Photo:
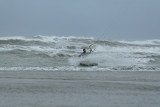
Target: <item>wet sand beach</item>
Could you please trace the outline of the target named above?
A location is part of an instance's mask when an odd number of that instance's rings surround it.
[[[160,103],[160,72],[152,71],[109,71],[101,72],[71,71],[0,71],[0,107],[159,107]]]

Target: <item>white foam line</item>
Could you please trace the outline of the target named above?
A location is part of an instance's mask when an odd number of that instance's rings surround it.
[[[146,67],[139,69],[138,67],[134,67],[136,68],[130,70],[126,69],[126,70],[121,69],[121,67],[118,68],[118,66],[116,70],[112,67],[104,68],[90,67],[92,68],[84,67],[77,67],[71,66],[69,67],[8,67],[10,68],[6,67],[0,67],[0,71],[159,71],[160,69],[160,68],[157,68],[153,70],[152,69],[148,67],[149,68],[144,68]]]

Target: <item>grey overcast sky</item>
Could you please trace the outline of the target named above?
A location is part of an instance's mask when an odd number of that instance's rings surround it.
[[[100,38],[116,39],[131,40],[160,39],[160,0],[0,0],[0,36],[26,36],[39,35],[74,36],[91,36]]]

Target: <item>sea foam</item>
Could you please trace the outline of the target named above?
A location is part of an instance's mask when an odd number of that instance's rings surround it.
[[[91,71],[98,70],[96,71],[109,70],[152,70],[154,71],[159,70],[160,66],[159,67],[160,59],[160,40],[154,40],[132,41],[124,41],[99,39],[91,37],[85,37],[65,36],[61,37],[55,36],[45,36],[37,35],[39,36],[27,37],[18,36],[20,37],[0,37],[0,68],[4,70],[6,69],[14,70],[12,69],[23,70],[34,69],[47,71],[48,70],[73,70],[77,71],[80,70]],[[91,54],[84,58],[77,57],[81,54],[83,48],[87,48],[87,52],[89,52],[89,47],[91,44],[94,45],[95,50]],[[96,66],[88,67],[84,67],[79,65],[81,61],[86,61],[99,64]]]

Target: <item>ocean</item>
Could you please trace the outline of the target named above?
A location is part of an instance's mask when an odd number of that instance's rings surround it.
[[[0,37],[0,70],[3,71],[30,71],[28,70],[35,71],[91,71],[160,71],[160,40],[146,40],[136,41],[114,40],[101,39],[90,37],[77,37],[71,36],[67,37],[49,36],[43,36],[37,35],[39,36],[27,37]],[[90,44],[95,50],[91,54],[85,57],[78,57],[82,52],[82,48],[86,48],[88,52]],[[78,65],[83,61],[93,62],[99,64],[96,66],[82,66]]]

